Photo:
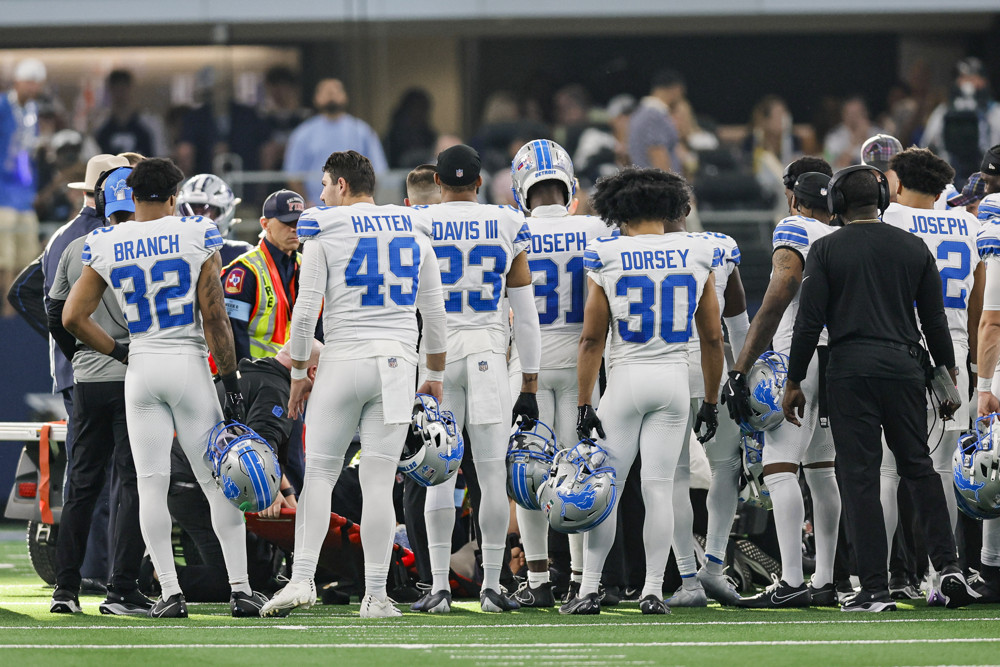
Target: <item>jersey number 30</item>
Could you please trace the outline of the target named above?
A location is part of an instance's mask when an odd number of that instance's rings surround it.
[[[659,335],[666,343],[683,343],[689,341],[692,333],[692,320],[696,307],[697,282],[694,276],[689,274],[675,274],[666,276],[660,284],[658,289],[651,277],[640,275],[625,275],[616,282],[616,295],[620,297],[629,296],[630,292],[638,292],[639,299],[629,301],[629,315],[640,317],[640,326],[638,330],[630,329],[628,321],[620,319],[618,323],[619,333],[623,341],[635,343],[646,343],[653,338],[657,324],[654,309],[659,293]],[[687,306],[680,313],[676,313],[676,295],[679,290],[683,290]]]
[[[161,286],[153,298],[159,330],[193,324],[194,320],[193,307],[193,299],[189,299],[177,312],[171,312],[171,300],[188,297],[191,287],[191,270],[188,262],[180,258],[158,260],[150,269],[148,282],[146,272],[138,265],[127,265],[115,267],[110,274],[112,285],[115,289],[120,289],[125,281],[131,281],[131,290],[123,293],[127,305],[136,307],[137,319],[127,321],[129,331],[132,335],[147,332],[153,325],[152,309],[147,294],[149,286],[167,282],[169,275],[176,274],[176,284]]]

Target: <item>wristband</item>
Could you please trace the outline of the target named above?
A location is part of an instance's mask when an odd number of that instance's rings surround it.
[[[240,393],[241,391],[239,386],[237,373],[235,371],[230,373],[219,376],[227,393]]]
[[[979,375],[978,374],[978,367],[976,363],[970,363],[969,365],[971,373]]]
[[[124,363],[127,358],[129,350],[128,346],[116,341],[112,350],[108,355],[122,363]]]
[[[977,383],[977,387],[978,391],[983,392],[992,393],[992,389],[993,377],[988,377],[980,376]]]
[[[434,370],[428,369],[425,377],[425,381],[430,382],[443,382],[444,372],[443,370]]]
[[[294,380],[301,380],[306,379],[308,374],[306,369],[303,368],[301,369],[293,366],[290,371],[291,379]]]
[[[286,497],[295,496],[295,492],[294,488],[291,487],[280,489],[282,496]]]

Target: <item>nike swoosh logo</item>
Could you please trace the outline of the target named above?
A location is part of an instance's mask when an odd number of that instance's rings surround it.
[[[805,276],[802,281],[803,284],[811,276],[810,276]]]
[[[802,594],[804,592],[799,590],[789,595],[781,596],[776,592],[772,593],[771,599],[775,603],[780,603],[791,599]]]

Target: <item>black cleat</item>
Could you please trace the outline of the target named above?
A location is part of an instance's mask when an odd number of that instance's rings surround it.
[[[552,591],[552,586],[551,582],[547,582],[543,583],[537,587],[530,586],[529,582],[523,581],[514,594],[513,599],[522,607],[543,608],[555,606],[555,600]]]
[[[449,613],[451,610],[452,596],[449,591],[440,591],[436,592],[428,592],[410,606],[411,611],[434,613]]]
[[[602,607],[616,606],[620,603],[621,599],[620,595],[618,594],[619,590],[617,586],[611,588],[610,590],[605,588],[603,584],[600,584],[598,590],[598,596]]]
[[[572,615],[595,615],[600,613],[601,605],[597,592],[581,596],[578,594],[571,600],[562,605],[559,609],[560,614]]]
[[[482,589],[480,595],[481,608],[483,612],[499,613],[507,611],[514,611],[520,608],[520,604],[514,599],[492,589]]]
[[[968,605],[979,600],[980,594],[968,584],[962,571],[955,564],[943,568],[939,583],[939,590],[945,598],[947,607],[952,609]]]
[[[260,612],[263,606],[267,603],[269,598],[263,594],[258,592],[253,592],[249,594],[235,591],[231,593],[230,603],[231,609],[231,616],[235,618],[248,617],[260,617]]]
[[[183,594],[179,593],[165,599],[161,598],[155,602],[148,612],[149,616],[155,618],[188,618],[188,612]]]
[[[580,588],[581,582],[571,581],[568,589],[565,595],[562,600],[562,603],[565,604],[570,602],[577,597]]]
[[[662,615],[670,613],[669,609],[662,599],[652,594],[642,597],[639,603],[642,614],[647,615]]]
[[[812,606],[829,607],[840,606],[837,597],[837,593],[835,585],[832,582],[828,584],[815,589],[811,584],[808,588]]]
[[[757,595],[747,598],[742,598],[735,602],[736,606],[748,608],[782,608],[809,607],[811,602],[809,589],[804,583],[797,587],[791,586],[783,581],[778,580],[775,575],[772,585]]]
[[[863,589],[854,596],[848,600],[841,606],[841,610],[845,612],[873,612],[896,611],[897,607],[894,601],[887,590],[876,593]]]
[[[154,603],[136,588],[123,594],[109,590],[106,599],[99,605],[100,614],[111,615],[136,616],[147,616]]]
[[[50,605],[50,613],[73,614],[82,612],[77,594],[67,589],[61,589],[57,588],[53,593]]]

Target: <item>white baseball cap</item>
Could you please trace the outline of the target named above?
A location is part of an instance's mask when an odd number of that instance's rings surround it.
[[[43,62],[37,59],[29,58],[20,61],[16,66],[14,72],[14,81],[32,81],[41,83],[45,81],[47,77],[47,71]]]

